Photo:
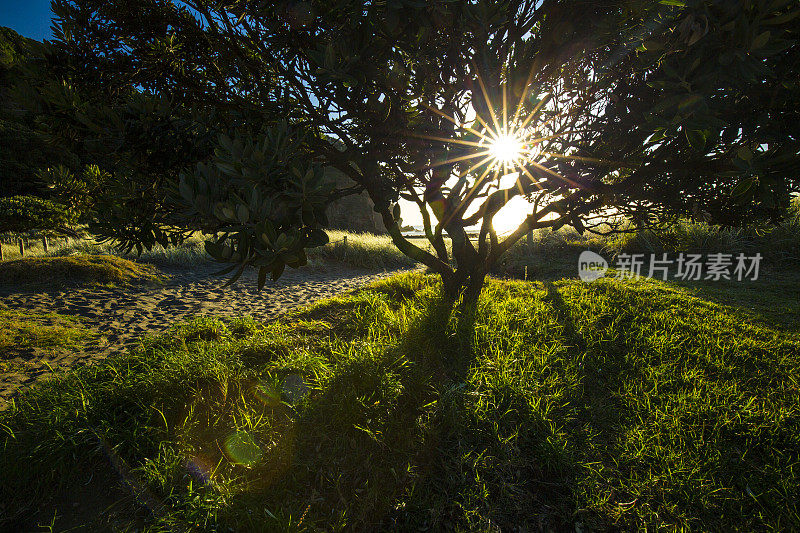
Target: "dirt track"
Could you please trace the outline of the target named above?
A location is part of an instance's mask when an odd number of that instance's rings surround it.
[[[289,270],[276,282],[269,282],[260,293],[256,290],[255,272],[246,272],[233,287],[222,288],[225,279],[213,274],[220,268],[214,264],[188,269],[166,271],[170,278],[163,286],[103,287],[82,287],[43,292],[33,292],[0,286],[0,301],[10,308],[82,317],[83,323],[98,334],[79,350],[59,348],[37,348],[15,355],[13,371],[0,374],[0,409],[19,391],[56,370],[68,368],[103,358],[128,349],[145,333],[157,333],[166,329],[172,324],[197,316],[218,316],[233,317],[247,314],[266,319],[275,317],[289,309],[352,290],[372,281],[390,276],[398,271],[372,271],[335,266]]]

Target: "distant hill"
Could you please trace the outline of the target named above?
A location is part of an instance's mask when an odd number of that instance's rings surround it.
[[[45,44],[22,36],[11,29],[6,27],[0,27],[0,83],[4,86],[10,83],[8,76],[19,73],[21,65],[30,57],[37,53]]]

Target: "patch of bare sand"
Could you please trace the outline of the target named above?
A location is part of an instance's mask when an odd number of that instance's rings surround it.
[[[57,371],[71,368],[128,350],[144,333],[160,333],[174,323],[200,316],[233,317],[249,314],[261,319],[274,318],[292,308],[353,290],[367,283],[393,275],[399,271],[371,271],[331,265],[287,271],[275,282],[268,281],[262,292],[256,291],[256,270],[246,271],[233,287],[222,287],[227,278],[214,275],[220,268],[218,264],[208,264],[189,269],[164,270],[169,277],[163,286],[143,285],[119,287],[88,286],[33,293],[0,285],[0,301],[12,308],[82,317],[84,323],[97,334],[80,349],[32,349],[20,354],[10,361],[10,370],[0,375],[0,409],[4,408],[9,400],[21,390]]]

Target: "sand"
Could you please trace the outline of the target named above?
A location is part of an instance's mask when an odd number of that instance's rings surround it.
[[[256,291],[256,271],[247,271],[233,287],[222,287],[227,278],[215,275],[220,265],[209,264],[186,269],[165,269],[168,279],[162,286],[146,285],[119,287],[86,286],[34,293],[0,285],[0,301],[11,308],[81,317],[82,322],[96,334],[78,349],[50,348],[35,348],[10,360],[13,370],[0,374],[0,409],[6,407],[11,398],[36,382],[53,374],[129,350],[143,335],[162,332],[174,323],[200,316],[231,317],[251,314],[258,319],[273,319],[292,308],[353,290],[367,283],[393,275],[399,271],[371,271],[331,265],[288,270],[275,282],[269,281],[261,292]]]

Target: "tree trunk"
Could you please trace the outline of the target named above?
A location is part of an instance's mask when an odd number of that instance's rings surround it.
[[[450,275],[440,274],[443,285],[443,291],[445,296],[452,306],[455,303],[462,291],[463,285],[457,272]]]
[[[464,289],[463,304],[465,306],[472,307],[476,305],[485,282],[486,273],[482,270],[478,270],[470,274]]]
[[[444,293],[447,299],[453,304],[460,298],[462,298],[462,305],[471,306],[477,303],[479,297],[485,281],[486,273],[484,269],[474,265],[473,268],[460,268],[450,276],[442,275]]]

